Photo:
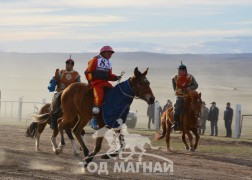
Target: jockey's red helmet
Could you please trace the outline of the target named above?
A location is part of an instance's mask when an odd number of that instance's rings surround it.
[[[105,46],[100,49],[100,53],[107,51],[112,51],[110,52],[114,53],[114,49],[113,51],[112,47],[108,46]]]

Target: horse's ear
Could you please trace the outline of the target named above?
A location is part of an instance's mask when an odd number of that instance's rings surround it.
[[[201,93],[200,91],[199,96],[201,99]]]
[[[136,67],[134,71],[134,75],[137,77],[141,75],[141,73],[138,69],[138,67]]]
[[[147,68],[143,74],[145,77],[147,75],[148,71],[149,68]]]

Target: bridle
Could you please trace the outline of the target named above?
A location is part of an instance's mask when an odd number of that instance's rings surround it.
[[[133,86],[131,83],[130,78],[129,80],[131,88],[132,88],[135,95],[133,96],[126,93],[121,89],[120,84],[120,80],[117,81],[117,84],[122,94],[133,99],[141,99],[141,95],[146,92],[149,91],[151,91],[150,87],[147,88],[141,91],[134,87]],[[121,73],[121,75],[122,77],[125,73],[123,70]],[[137,92],[139,93],[136,93]]]
[[[197,107],[195,104],[199,102],[194,103],[196,102],[194,101],[200,101],[200,98],[199,97],[195,98],[194,97],[190,97],[191,100],[192,98],[191,105],[192,105],[194,109],[198,108]],[[193,111],[197,119],[198,118],[199,118],[201,113],[200,109],[198,113],[195,113],[195,110],[194,111]]]

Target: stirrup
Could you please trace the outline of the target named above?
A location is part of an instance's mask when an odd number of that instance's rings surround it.
[[[92,129],[96,130],[100,129],[98,127],[97,119],[96,118],[92,118],[90,122],[90,125]]]
[[[175,121],[171,127],[171,129],[174,129],[175,130],[179,128],[179,122],[177,122]]]

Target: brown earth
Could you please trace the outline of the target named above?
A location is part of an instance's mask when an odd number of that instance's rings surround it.
[[[63,154],[55,155],[52,151],[50,140],[51,130],[47,127],[41,137],[41,152],[35,152],[34,150],[35,140],[25,137],[25,126],[20,124],[16,125],[12,124],[1,124],[0,129],[0,179],[84,179],[252,179],[252,157],[247,155],[236,155],[212,153],[205,153],[198,151],[194,152],[190,152],[180,148],[175,149],[174,152],[167,152],[164,146],[158,150],[152,149],[147,145],[145,148],[147,153],[161,156],[173,161],[174,165],[173,169],[174,171],[173,175],[158,173],[143,173],[143,170],[137,173],[131,172],[115,172],[113,171],[115,160],[101,160],[99,156],[93,160],[96,162],[108,162],[108,176],[104,173],[98,174],[99,173],[82,172],[82,167],[79,163],[79,159],[72,155],[70,142],[66,139],[66,146]],[[87,138],[86,138],[89,149],[92,149],[94,145],[91,130],[87,134]],[[143,156],[143,162],[163,162],[159,159],[148,156]],[[221,141],[219,145],[223,146],[233,146],[233,143]],[[210,142],[212,141],[201,140],[201,144],[213,144],[217,142]],[[244,147],[251,148],[251,143],[240,142]],[[102,152],[106,151],[108,147],[105,140],[103,144]],[[128,162],[136,163],[138,159],[136,154],[133,159]],[[239,141],[234,146],[240,146]],[[178,137],[177,139],[178,143],[180,140]]]

